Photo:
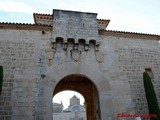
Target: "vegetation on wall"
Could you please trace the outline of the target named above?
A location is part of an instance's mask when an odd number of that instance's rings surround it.
[[[156,93],[155,93],[153,85],[150,77],[147,72],[144,72],[143,75],[143,79],[145,92],[148,106],[149,112],[149,114],[156,114],[157,117],[155,119],[154,117],[149,119],[152,120],[160,120],[160,112],[157,100]]]
[[[0,95],[2,90],[3,77],[3,68],[4,67],[0,66]]]

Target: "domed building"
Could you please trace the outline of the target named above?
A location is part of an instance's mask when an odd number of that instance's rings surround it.
[[[62,101],[61,104],[55,103],[53,103],[53,120],[86,120],[86,110],[84,106],[80,105],[80,100],[75,94],[70,100],[70,104],[64,111],[63,109],[63,105]]]

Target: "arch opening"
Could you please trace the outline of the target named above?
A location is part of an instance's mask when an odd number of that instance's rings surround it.
[[[79,92],[83,96],[85,100],[86,112],[87,120],[100,120],[100,115],[99,98],[98,91],[95,84],[88,78],[86,76],[78,74],[74,74],[66,76],[59,81],[56,86],[53,93],[53,96],[62,91],[67,90],[71,90]]]
[[[53,102],[53,120],[61,120],[59,119],[64,120],[62,119],[67,120],[86,120],[86,114],[85,103],[84,105],[85,101],[84,96],[79,93],[75,91],[67,90],[59,92],[55,95],[54,96],[52,100]]]

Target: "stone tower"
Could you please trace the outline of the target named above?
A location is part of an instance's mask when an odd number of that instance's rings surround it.
[[[80,105],[80,100],[75,94],[70,100],[70,106],[77,104]]]

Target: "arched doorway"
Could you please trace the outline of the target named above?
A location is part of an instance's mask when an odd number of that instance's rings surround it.
[[[85,100],[87,117],[87,120],[100,120],[100,115],[99,102],[99,98],[97,89],[95,85],[90,79],[83,75],[75,74],[71,74],[73,75],[69,75],[61,79],[56,86],[53,93],[53,96],[59,92],[66,90],[72,90],[76,91],[80,93],[84,96]]]
[[[87,120],[86,118],[86,114],[85,103],[84,105],[85,101],[84,96],[79,93],[80,92],[69,90],[64,90],[66,91],[62,91],[58,93],[54,96],[52,100],[53,104],[53,120]]]

